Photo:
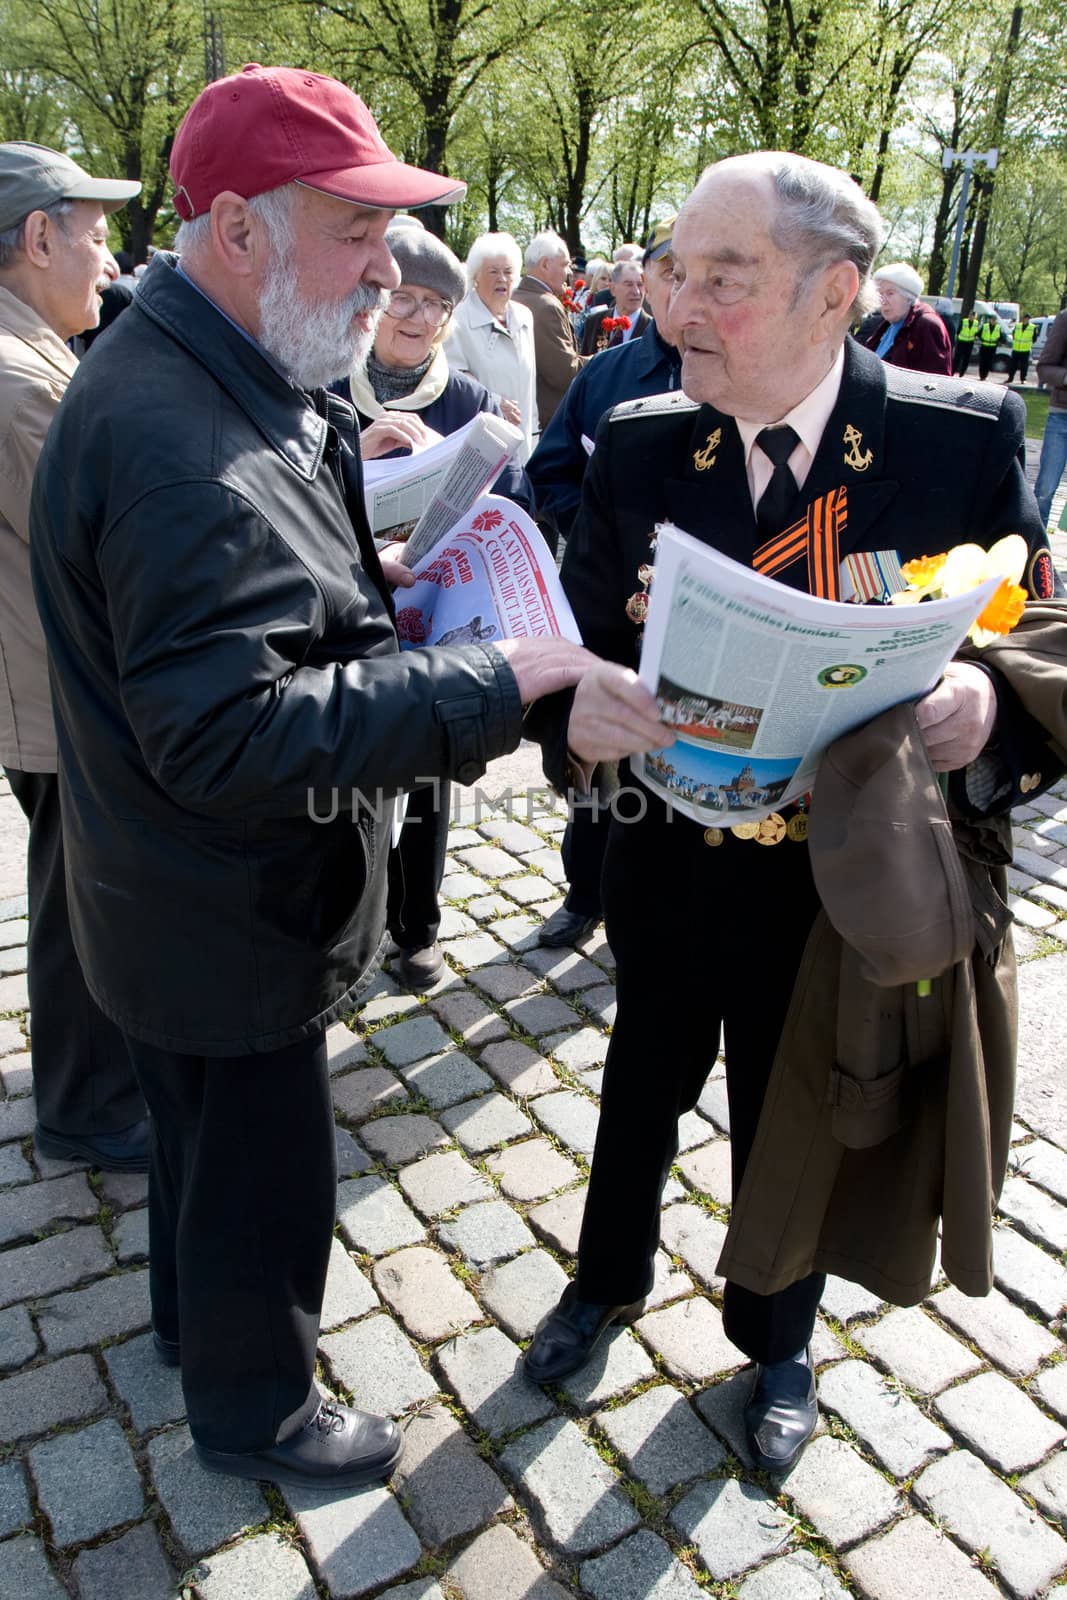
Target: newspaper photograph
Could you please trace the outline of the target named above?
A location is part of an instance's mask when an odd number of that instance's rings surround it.
[[[561,636],[581,643],[577,625],[560,583],[554,559],[535,524],[518,506],[504,497],[484,494],[415,567],[416,585],[394,592],[401,649],[419,646],[494,642],[503,638]]]
[[[705,824],[757,821],[813,788],[820,755],[834,740],[902,701],[917,698],[931,690],[1001,580],[996,578],[958,597],[907,605],[863,605],[817,599],[752,571],[668,524],[658,527],[654,576],[638,675],[657,697],[663,719],[676,736],[672,746],[632,759],[634,773],[682,814]]]
[[[363,462],[364,499],[371,530],[378,544],[406,540],[408,547],[401,559],[413,567],[493,482],[522,444],[522,432],[493,413],[481,413],[460,429],[412,454]]]

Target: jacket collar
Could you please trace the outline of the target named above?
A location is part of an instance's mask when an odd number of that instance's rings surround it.
[[[435,353],[429,367],[417,386],[411,393],[387,401],[384,405],[377,400],[364,366],[360,365],[348,375],[352,401],[358,414],[375,420],[386,415],[388,411],[421,411],[438,399],[448,385],[450,373],[447,357],[442,345]]]
[[[21,341],[38,357],[54,368],[65,380],[69,379],[78,366],[77,359],[66,344],[41,318],[35,310],[8,290],[0,287],[0,333],[9,335]]]
[[[321,467],[327,438],[327,420],[316,408],[315,398],[282,375],[244,334],[201,291],[175,271],[175,256],[158,251],[141,282],[132,306],[142,311],[172,339],[199,360],[274,449],[306,480],[313,480]]]
[[[673,367],[680,371],[680,357],[676,349],[665,341],[659,333],[654,321],[650,318],[643,332],[636,341],[640,353],[637,360],[637,372],[639,377],[648,377],[661,366],[669,370]]]
[[[507,329],[503,328],[496,316],[485,304],[473,286],[466,295],[464,317],[471,328],[492,325],[510,334],[514,331],[514,319],[510,316],[511,304],[509,299],[506,315],[508,324]]]

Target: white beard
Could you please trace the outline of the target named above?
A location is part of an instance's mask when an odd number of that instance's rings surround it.
[[[341,302],[310,302],[298,291],[296,267],[287,255],[276,250],[268,268],[258,302],[261,345],[302,389],[321,388],[347,375],[357,363],[362,363],[372,347],[380,314],[388,298],[383,290],[363,284]],[[369,331],[353,326],[353,318],[360,312],[377,312]]]

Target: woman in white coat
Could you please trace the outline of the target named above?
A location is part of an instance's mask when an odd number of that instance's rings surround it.
[[[452,368],[466,371],[489,390],[505,418],[521,428],[524,438],[519,461],[525,462],[532,450],[539,428],[536,405],[536,375],[532,318],[528,309],[510,299],[521,275],[521,256],[516,242],[508,233],[488,233],[477,238],[466,261],[468,292],[455,310],[449,335],[448,356]]]

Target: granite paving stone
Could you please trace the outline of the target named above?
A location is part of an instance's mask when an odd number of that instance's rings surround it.
[[[13,1019],[0,1019],[0,1056],[24,1050],[26,1045],[26,1037],[17,1021]],[[0,924],[0,939],[4,946],[25,943],[29,924],[23,921],[17,924],[5,922]]]
[[[441,1113],[441,1123],[469,1153],[479,1155],[511,1140],[522,1137],[531,1131],[532,1125],[529,1120],[507,1097],[494,1092],[449,1108]]]
[[[473,1330],[446,1342],[434,1354],[448,1388],[454,1392],[476,1426],[495,1439],[542,1420],[556,1411],[556,1405],[541,1388],[528,1382],[521,1372],[521,1352],[497,1327]]]
[[[338,1188],[338,1223],[347,1241],[356,1250],[377,1256],[405,1245],[423,1241],[426,1237],[425,1229],[394,1187],[378,1175],[345,1181]]]
[[[535,945],[537,936],[544,919],[552,910],[552,903],[548,902],[522,915],[513,915],[498,919],[489,924],[489,930],[511,950],[520,953]]]
[[[400,1185],[411,1204],[426,1218],[435,1218],[458,1206],[470,1205],[478,1201],[493,1198],[493,1185],[457,1151],[450,1152],[430,1155],[402,1169],[397,1176]]]
[[[601,983],[596,987],[585,990],[581,996],[582,1005],[593,1013],[605,1027],[613,1027],[617,1014],[617,996],[615,986]]]
[[[0,1380],[0,1445],[42,1433],[53,1427],[90,1417],[104,1408],[107,1402],[106,1394],[91,1356],[84,1354],[64,1358]]]
[[[392,1485],[417,1533],[428,1546],[439,1546],[476,1531],[514,1505],[510,1493],[493,1470],[479,1455],[469,1438],[444,1406],[437,1404],[405,1421],[403,1427],[404,1449]]]
[[[450,1041],[446,1032],[429,1012],[421,1012],[418,1016],[412,1017],[390,1027],[378,1030],[373,1037],[373,1044],[384,1053],[389,1063],[394,1066],[408,1065],[449,1048]]]
[[[680,1155],[677,1161],[677,1166],[687,1181],[719,1204],[727,1205],[731,1203],[732,1193],[730,1159],[730,1141],[725,1138],[718,1138]]]
[[[1064,1428],[1049,1420],[1027,1396],[999,1373],[983,1373],[943,1393],[935,1403],[935,1409],[948,1427],[964,1444],[1004,1474],[1022,1471],[1037,1464],[1067,1437]]]
[[[1035,1377],[1030,1386],[1032,1392],[1041,1403],[1063,1421],[1067,1421],[1067,1362],[1062,1362],[1041,1372]]]
[[[468,849],[460,850],[455,853],[455,858],[468,871],[478,875],[484,879],[495,880],[517,875],[525,870],[522,864],[516,861],[506,850],[491,845],[481,845]]]
[[[530,1108],[539,1123],[573,1152],[586,1157],[592,1156],[599,1116],[599,1107],[589,1097],[574,1090],[565,1089],[540,1096],[530,1103]]]
[[[524,906],[536,906],[558,895],[557,886],[538,874],[531,874],[525,876],[508,878],[506,885],[506,892],[511,899]]]
[[[751,1484],[728,1478],[698,1484],[671,1512],[670,1519],[687,1541],[694,1543],[711,1577],[720,1583],[781,1550],[789,1543],[791,1527],[789,1519],[762,1490]]]
[[[530,1338],[541,1318],[555,1306],[568,1281],[566,1275],[556,1261],[544,1251],[535,1249],[491,1269],[484,1275],[480,1287],[480,1299],[490,1314],[513,1339]]]
[[[587,1190],[587,1184],[543,1202],[528,1213],[530,1223],[545,1242],[558,1251],[575,1257],[577,1252]]]
[[[693,1203],[683,1203],[667,1207],[662,1214],[661,1231],[661,1243],[671,1254],[679,1257],[702,1284],[713,1289],[721,1289],[725,1279],[717,1272],[717,1262],[726,1237],[726,1225]]]
[[[698,1101],[698,1109],[721,1133],[728,1133],[730,1125],[728,1100],[725,1079],[721,1077],[711,1076],[707,1081]]]
[[[545,1573],[533,1552],[511,1527],[498,1523],[480,1535],[448,1567],[446,1576],[459,1587],[465,1600],[568,1600],[571,1591],[564,1589]]]
[[[369,1152],[390,1167],[400,1167],[409,1163],[433,1149],[445,1147],[450,1141],[438,1122],[426,1115],[401,1113],[377,1118],[362,1125],[361,1137]]]
[[[523,954],[524,963],[553,985],[562,994],[573,993],[603,983],[604,974],[601,969],[574,949],[537,947]],[[582,1004],[586,1004],[586,997],[583,993]],[[514,886],[509,885],[509,894]]]
[[[350,1176],[361,1174],[368,1171],[373,1164],[369,1155],[347,1129],[335,1123],[335,1147],[338,1177],[339,1181]]]
[[[424,1099],[435,1109],[447,1107],[491,1089],[493,1085],[492,1079],[469,1056],[455,1049],[449,1049],[443,1053],[400,1069],[405,1082],[413,1094]]]
[[[0,1544],[0,1594],[14,1596],[21,1600],[68,1600],[68,1592],[50,1570],[43,1546],[37,1539],[26,1535]]]
[[[505,1010],[519,1028],[535,1037],[545,1036],[572,1027],[578,1020],[577,1014],[570,1005],[554,995],[543,993],[521,997],[505,1003]]]
[[[440,1586],[431,1579],[417,1579],[410,1583],[391,1587],[380,1596],[380,1600],[448,1600]]]
[[[464,1208],[454,1219],[439,1224],[438,1241],[449,1249],[457,1251],[478,1271],[535,1246],[536,1240],[524,1221],[512,1207],[498,1198]]]
[[[494,817],[489,817],[478,825],[477,831],[484,837],[494,842],[512,854],[522,855],[542,849],[544,841],[532,828],[518,821]]]
[[[498,920],[507,915],[512,908],[512,903],[502,894],[496,892],[484,895],[469,901],[467,905],[468,914],[479,924],[489,924]]]
[[[12,1460],[0,1464],[0,1539],[26,1526],[31,1522],[32,1514],[24,1468],[20,1460]]]
[[[423,1367],[413,1347],[391,1318],[383,1313],[369,1316],[348,1329],[321,1337],[320,1348],[337,1378],[352,1394],[357,1407],[394,1416],[436,1393],[436,1384]]]
[[[386,974],[382,973],[369,991],[363,996],[358,1005],[359,1022],[362,1027],[372,1027],[382,1022],[419,1010],[419,1002],[415,996],[403,990]]]
[[[872,1366],[861,1361],[845,1361],[830,1367],[820,1378],[819,1393],[823,1405],[839,1413],[843,1419],[896,1478],[909,1477],[935,1455],[951,1448],[952,1441],[948,1434],[929,1420],[908,1397],[891,1390]]]
[[[379,1303],[373,1288],[342,1243],[335,1237],[332,1241],[320,1322],[321,1331],[327,1332],[376,1308]]]
[[[341,1115],[356,1123],[361,1123],[373,1112],[383,1105],[410,1101],[410,1094],[395,1074],[384,1068],[376,1066],[365,1066],[353,1071],[346,1072],[332,1081],[331,1090],[334,1106]]]
[[[441,908],[441,919],[439,931],[440,941],[448,941],[475,931],[477,925],[469,915],[454,906],[447,905]]]
[[[823,1436],[810,1442],[795,1465],[781,1480],[781,1490],[793,1500],[804,1517],[836,1548],[848,1546],[870,1536],[897,1516],[903,1508],[900,1497],[884,1477],[862,1459],[856,1450],[839,1439]]]
[[[561,886],[566,880],[566,875],[557,850],[544,848],[538,851],[529,853],[524,859],[524,863],[529,869],[534,870],[556,884]]]
[[[1067,1542],[1051,1529],[1034,1510],[973,1455],[965,1451],[956,1451],[926,1468],[915,1481],[914,1494],[969,1552],[987,1551],[1005,1584],[1021,1600],[1042,1590],[1067,1564]]]
[[[57,1355],[146,1327],[150,1319],[148,1271],[143,1269],[114,1274],[83,1289],[66,1292],[43,1302],[38,1312],[38,1326],[50,1355]]]
[[[796,1550],[765,1565],[743,1581],[738,1590],[738,1600],[849,1600],[849,1595],[830,1568],[808,1550]]]
[[[872,1315],[881,1309],[883,1303],[862,1285],[831,1275],[827,1279],[826,1285],[820,1304],[821,1310],[844,1325],[858,1317]]]
[[[593,1027],[587,1026],[579,1029],[562,1033],[554,1033],[541,1039],[542,1048],[564,1067],[573,1072],[589,1072],[602,1066],[606,1058],[609,1041],[606,1034]]]
[[[1067,1203],[1067,1152],[1043,1139],[1036,1139],[1013,1154],[1013,1163],[1030,1180],[1039,1185],[1060,1200]]]
[[[180,1371],[161,1362],[155,1350],[151,1333],[145,1333],[105,1349],[104,1357],[112,1384],[127,1407],[135,1430],[141,1434],[184,1418],[185,1410]]]
[[[1041,1362],[1062,1349],[1052,1334],[996,1289],[984,1298],[968,1297],[953,1286],[933,1295],[927,1303],[966,1338],[974,1342],[992,1362],[1017,1377],[1028,1377]]]
[[[0,1373],[23,1366],[34,1357],[40,1344],[25,1307],[14,1306],[0,1312]],[[0,1416],[2,1416],[2,1400],[0,1400]],[[0,1387],[0,1396],[4,1393]]]
[[[156,1530],[151,1524],[141,1523],[121,1536],[95,1548],[82,1551],[72,1564],[78,1584],[80,1600],[173,1600],[175,1585]],[[208,1590],[201,1591],[208,1600]],[[238,1600],[232,1594],[227,1600]]]
[[[606,1554],[581,1564],[580,1575],[582,1586],[597,1600],[705,1600],[706,1594],[664,1541],[648,1530],[641,1529]]]
[[[25,1011],[29,1006],[29,999],[25,973],[0,978],[0,1010],[8,1012],[13,1011]]]
[[[673,1300],[692,1293],[695,1286],[691,1279],[683,1272],[677,1270],[665,1252],[661,1248],[654,1259],[654,1279],[652,1288],[645,1298],[644,1308],[647,1312],[658,1308]]]
[[[639,1525],[639,1517],[609,1468],[571,1420],[553,1418],[512,1441],[501,1454],[501,1464],[513,1481],[522,1485],[524,1497],[531,1502],[549,1540],[573,1557],[590,1554],[615,1541]]]
[[[919,1307],[894,1308],[874,1324],[858,1326],[852,1333],[858,1343],[914,1391],[927,1395],[936,1394],[950,1383],[976,1370],[982,1363],[969,1349],[948,1333]]]
[[[580,1370],[561,1380],[560,1385],[576,1410],[584,1414],[593,1413],[638,1385],[655,1377],[656,1369],[644,1349],[626,1327],[615,1327],[599,1341],[590,1359]]]
[[[35,1243],[16,1247],[3,1253],[4,1269],[0,1277],[0,1307],[51,1294],[111,1270],[113,1261],[102,1231],[96,1226],[78,1226]]]
[[[18,1145],[14,1143],[0,1145],[0,1188],[9,1185],[28,1183],[34,1176],[33,1169],[27,1161]]]
[[[461,1035],[465,1043],[474,1048],[480,1048],[507,1037],[508,1031],[507,1025],[497,1013],[488,1007],[482,998],[466,987],[453,992],[445,992],[434,997],[430,1002],[431,1008],[447,1028]],[[487,1065],[483,1054],[482,1062]]]
[[[525,1098],[546,1093],[559,1087],[559,1081],[551,1065],[532,1048],[519,1040],[510,1039],[486,1046],[480,1058],[483,1065],[503,1087],[516,1096]]]
[[[825,1363],[842,1359],[847,1353],[845,1347],[822,1319],[817,1317],[813,1333],[811,1343],[813,1361],[817,1371]]]
[[[246,1527],[259,1525],[270,1516],[267,1504],[255,1483],[226,1475],[210,1474],[198,1463],[187,1427],[179,1427],[157,1435],[148,1442],[149,1469],[156,1493],[185,1552],[194,1559],[230,1540]]]
[[[719,1309],[702,1297],[694,1297],[644,1315],[635,1325],[637,1332],[661,1359],[668,1371],[684,1382],[699,1382],[742,1366],[747,1359],[726,1337]]]
[[[540,987],[539,981],[532,973],[521,966],[501,962],[490,964],[481,964],[471,975],[470,982],[497,1004],[532,993]]]
[[[15,1097],[29,1094],[33,1089],[32,1060],[30,1052],[20,1052],[0,1059],[0,1077],[6,1094],[11,1097]]]
[[[406,1573],[418,1562],[422,1553],[419,1539],[403,1515],[395,1497],[383,1486],[340,1495],[300,1488],[287,1488],[285,1495],[310,1552],[312,1561],[328,1588],[332,1600],[352,1600]]]
[[[434,1342],[466,1327],[481,1318],[481,1311],[477,1303],[452,1273],[445,1258],[425,1246],[414,1246],[397,1251],[377,1263],[373,1270],[374,1286],[388,1305],[400,1318],[408,1332],[421,1343]]]
[[[147,1260],[149,1251],[148,1207],[143,1207],[137,1210],[126,1212],[117,1218],[112,1230],[112,1239],[117,1261],[122,1267]]]
[[[486,880],[468,871],[447,871],[442,883],[442,896],[447,900],[455,902],[463,902],[485,893],[487,887]]]
[[[680,1153],[703,1146],[717,1137],[717,1129],[704,1117],[694,1110],[686,1113],[678,1120],[678,1146]]]
[[[751,1368],[715,1382],[692,1398],[698,1413],[717,1436],[721,1438],[744,1466],[752,1466],[745,1435],[743,1411],[751,1392],[753,1380],[753,1369]],[[821,1417],[816,1432],[823,1426]]]
[[[62,1433],[33,1447],[28,1458],[41,1506],[49,1519],[56,1544],[63,1547],[94,1539],[106,1531],[141,1516],[144,1510],[144,1496],[133,1455],[117,1421],[109,1418],[72,1433]]]
[[[463,968],[468,970],[472,982],[481,988],[481,970],[487,966],[504,960],[506,956],[505,947],[489,933],[483,930],[476,934],[451,941],[447,946],[447,954]]]
[[[1061,1533],[1067,1530],[1067,1452],[1060,1450],[1041,1465],[1017,1480],[1016,1486],[1020,1492],[1031,1496],[1045,1515],[1059,1523]]]
[[[916,1575],[921,1575],[921,1600],[994,1600],[1000,1592],[977,1569],[968,1557],[940,1530],[920,1516],[910,1516],[897,1523],[889,1532],[855,1548],[844,1558],[846,1566],[860,1584],[863,1594],[874,1600],[916,1600]]]
[[[197,1591],[203,1600],[269,1600],[316,1600],[316,1589],[307,1565],[299,1551],[275,1533],[255,1535],[230,1549],[211,1554],[201,1565],[206,1574],[197,1578]]]
[[[681,1483],[714,1472],[725,1460],[724,1448],[697,1416],[681,1392],[663,1383],[646,1391],[632,1400],[599,1416],[596,1423],[625,1463],[629,1475],[639,1480],[649,1492],[660,1497]]]
[[[366,1058],[366,1044],[364,1039],[355,1034],[343,1023],[334,1023],[326,1032],[326,1040],[328,1067],[331,1075],[346,1071],[352,1067],[361,1064]]]
[[[1058,1318],[1067,1304],[1067,1271],[1057,1259],[1015,1231],[1004,1227],[994,1230],[994,1274],[997,1285],[1011,1297],[1049,1320]]]
[[[487,1165],[498,1178],[505,1194],[519,1202],[538,1200],[576,1181],[580,1175],[578,1167],[556,1150],[547,1139],[537,1137],[510,1146],[488,1157]]]

